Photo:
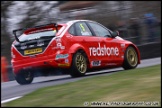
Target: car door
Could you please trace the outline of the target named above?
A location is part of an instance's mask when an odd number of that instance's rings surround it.
[[[73,35],[72,40],[76,43],[78,43],[84,47],[86,51],[88,57],[90,61],[90,65],[91,67],[96,66],[100,66],[101,64],[101,60],[98,59],[96,49],[98,46],[98,42],[99,44],[101,40],[100,39],[100,38],[95,36],[93,32],[93,31],[90,30],[90,29],[84,21],[79,21],[81,22],[77,22],[72,26],[75,27],[70,29],[70,31],[73,31]],[[74,29],[74,31],[72,30],[71,29]]]
[[[102,56],[102,62],[103,62],[107,65],[118,65],[116,64],[118,59],[119,59],[120,50],[119,43],[118,43],[116,38],[111,37],[111,35],[112,31],[108,30],[107,28],[100,24],[95,22],[88,22],[88,25],[92,28],[94,32],[97,37],[100,37],[100,43],[97,44],[100,44],[101,55],[98,54],[98,56]]]

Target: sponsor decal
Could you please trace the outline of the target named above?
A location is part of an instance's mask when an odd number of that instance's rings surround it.
[[[57,60],[58,59],[64,59],[68,57],[70,55],[68,54],[57,54],[55,59]]]
[[[116,63],[108,63],[105,65],[116,65]]]
[[[124,48],[125,46],[125,44],[121,44],[121,47]]]
[[[81,32],[82,35],[90,35],[90,33],[88,32]]]
[[[60,49],[65,49],[65,46],[61,46]]]
[[[61,38],[56,38],[56,42],[61,42]]]
[[[37,56],[33,55],[29,55],[30,58],[35,58]]]
[[[68,63],[64,63],[66,64],[59,64],[57,65],[62,67],[63,66],[70,66],[70,64]]]
[[[61,43],[57,43],[56,47],[61,47],[63,45]]]
[[[20,49],[26,49],[28,47],[26,46],[21,46]]]
[[[91,47],[89,48],[90,54],[90,56],[113,56],[111,55],[118,56],[119,54],[119,49],[116,47],[106,47],[106,46],[105,44],[102,48],[100,45],[100,43],[98,43],[98,47],[97,48],[95,47]]]
[[[21,45],[20,49],[26,49],[27,47],[26,43],[22,43],[19,45]]]
[[[44,42],[38,41],[37,44],[37,46],[43,46],[44,44]]]
[[[34,45],[29,45],[29,49],[30,48],[34,47]]]
[[[65,59],[65,63],[69,63],[69,60],[67,59]]]
[[[51,48],[54,49],[60,49],[58,48],[62,49],[65,49],[65,46],[57,47],[59,46]]]
[[[26,45],[26,43],[22,43],[19,45],[24,46]]]
[[[101,61],[92,61],[91,64],[93,66],[100,66],[101,65]]]
[[[57,49],[60,48],[61,49],[65,49],[65,46],[61,46],[63,45],[59,42],[61,42],[60,38],[57,40],[56,47],[51,48],[53,49]]]

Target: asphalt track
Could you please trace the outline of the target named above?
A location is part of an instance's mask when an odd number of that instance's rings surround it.
[[[13,100],[19,97],[25,96],[24,95],[29,93],[40,88],[44,87],[57,85],[65,83],[77,81],[81,79],[88,78],[96,76],[99,76],[109,74],[113,74],[117,72],[122,72],[123,68],[115,68],[113,69],[108,69],[95,72],[87,73],[84,77],[76,78],[71,78],[71,76],[69,75],[52,76],[44,77],[37,77],[33,80],[32,84],[26,85],[20,85],[15,81],[13,81],[1,83],[1,103],[5,103],[5,102]],[[161,64],[161,57],[157,57],[159,58],[155,58],[149,59],[141,60],[141,64],[138,65],[137,68],[152,66],[154,65]]]

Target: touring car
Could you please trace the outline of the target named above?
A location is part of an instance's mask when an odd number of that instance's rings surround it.
[[[13,31],[14,37],[15,35],[15,40],[12,45],[11,50],[11,54],[12,58],[11,62],[13,67],[13,71],[15,78],[18,83],[22,85],[24,84],[28,84],[32,83],[33,79],[38,71],[44,74],[40,75],[46,75],[50,73],[57,73],[59,69],[64,69],[62,73],[70,74],[73,77],[77,77],[84,76],[86,72],[92,69],[112,68],[117,67],[122,67],[125,69],[132,69],[136,68],[139,63],[140,65],[140,54],[139,50],[136,45],[129,41],[123,39],[119,36],[119,32],[112,31],[101,24],[95,21],[87,20],[71,20],[73,21],[68,21],[64,23],[53,23],[22,29],[18,29]],[[22,32],[20,35],[16,34],[20,31]]]

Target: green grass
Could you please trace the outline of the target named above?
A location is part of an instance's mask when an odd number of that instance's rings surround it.
[[[84,102],[100,101],[105,102],[142,102],[140,101],[149,102],[154,102],[154,101],[158,102],[158,105],[161,106],[161,65],[158,65],[149,67],[118,72],[110,75],[101,76],[97,76],[90,78],[83,79],[75,82],[54,86],[39,89],[29,94],[28,94],[21,98],[4,104],[1,106],[20,106],[27,107],[25,106],[38,107],[43,107],[68,106],[72,106],[70,107],[77,106],[84,107]]]

